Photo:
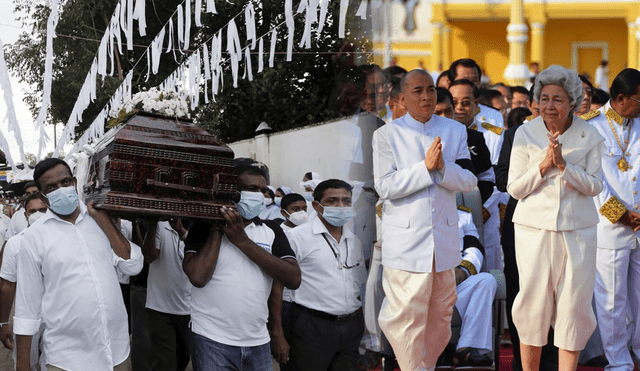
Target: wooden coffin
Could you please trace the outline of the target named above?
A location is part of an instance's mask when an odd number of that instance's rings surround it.
[[[223,219],[219,209],[223,206],[234,207],[232,200],[237,197],[236,186],[237,177],[233,173],[233,152],[229,147],[189,120],[172,118],[141,112],[132,117],[114,133],[105,138],[105,142],[98,146],[98,151],[91,157],[88,178],[83,190],[87,201],[96,200],[98,207],[112,211],[121,216],[145,216]]]

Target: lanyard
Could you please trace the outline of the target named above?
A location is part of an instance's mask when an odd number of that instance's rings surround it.
[[[321,234],[329,246],[335,257],[338,263],[338,268],[341,269],[345,268],[346,269],[350,269],[359,266],[360,262],[355,265],[351,265],[351,266],[347,264],[349,251],[348,244],[348,240],[346,239],[345,238],[346,250],[347,251],[345,261],[344,263],[340,261],[340,255],[338,251],[337,253],[333,246],[324,233]]]

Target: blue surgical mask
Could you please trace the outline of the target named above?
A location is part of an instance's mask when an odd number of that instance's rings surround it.
[[[282,197],[277,197],[277,195],[274,199],[274,203],[279,207],[281,206]]]
[[[74,186],[61,187],[49,193],[45,196],[49,201],[49,206],[51,210],[57,214],[62,215],[69,215],[73,213],[78,206],[79,202],[78,199],[78,195],[75,188],[75,184]]]
[[[249,220],[254,218],[258,216],[265,208],[265,202],[264,195],[260,192],[242,191],[240,201],[235,204],[240,215],[245,219]]]
[[[322,218],[332,225],[336,227],[341,227],[354,217],[355,213],[353,207],[332,207],[320,205],[324,208],[323,209]]]
[[[306,191],[303,193],[303,197],[304,197],[306,201],[312,202],[314,200],[313,193],[313,192]]]

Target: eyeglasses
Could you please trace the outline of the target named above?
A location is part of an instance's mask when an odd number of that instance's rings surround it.
[[[454,100],[452,103],[454,107],[457,107],[459,103],[460,104],[465,108],[469,108],[472,104],[472,101],[468,100],[458,101]]]

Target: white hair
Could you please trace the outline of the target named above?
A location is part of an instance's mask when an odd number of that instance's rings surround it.
[[[539,99],[541,94],[542,88],[547,85],[557,85],[563,88],[566,92],[570,99],[570,105],[573,106],[570,112],[571,115],[580,107],[584,98],[582,86],[582,82],[576,72],[557,65],[552,65],[540,72],[535,78],[534,93],[534,100],[539,103]]]

